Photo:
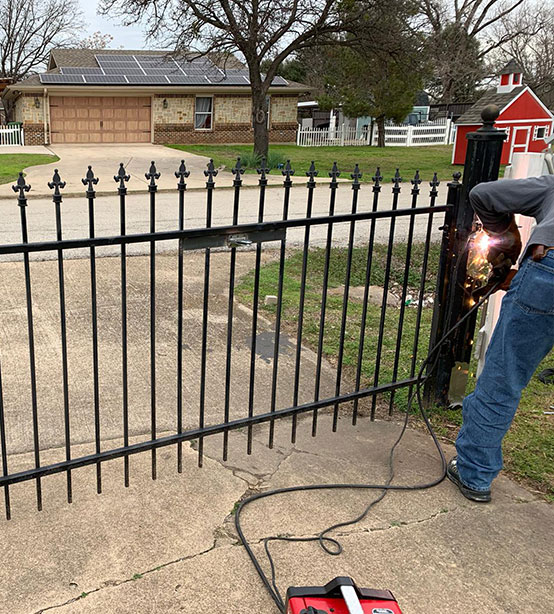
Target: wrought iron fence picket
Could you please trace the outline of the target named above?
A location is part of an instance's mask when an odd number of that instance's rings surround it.
[[[267,423],[269,447],[275,443],[277,421],[291,418],[291,441],[296,442],[299,414],[311,415],[311,435],[316,436],[319,411],[329,409],[335,431],[342,406],[353,404],[352,424],[358,420],[360,399],[371,399],[370,418],[375,418],[376,398],[389,393],[389,407],[393,407],[395,390],[413,387],[434,216],[447,211],[450,205],[436,205],[438,182],[436,176],[430,184],[430,206],[420,206],[419,174],[412,179],[411,206],[400,208],[401,176],[397,170],[392,186],[392,209],[379,208],[383,177],[378,167],[373,178],[370,209],[359,206],[364,189],[358,164],[352,173],[350,205],[345,214],[337,207],[340,170],[335,162],[330,172],[328,212],[314,217],[317,172],[313,163],[307,172],[305,211],[302,218],[292,214],[293,170],[288,162],[283,171],[282,199],[279,219],[267,220],[268,168],[262,159],[259,171],[257,220],[239,224],[244,169],[239,158],[234,169],[232,219],[229,225],[213,225],[215,178],[219,173],[211,160],[205,172],[206,225],[187,229],[185,201],[189,173],[183,160],[177,170],[178,218],[175,230],[156,230],[156,205],[159,174],[154,161],[145,175],[149,182],[149,232],[127,234],[127,173],[122,163],[114,179],[119,199],[119,236],[99,236],[95,224],[96,187],[98,180],[90,166],[83,181],[88,208],[88,237],[64,239],[61,208],[64,183],[56,171],[50,185],[55,206],[55,240],[29,242],[26,217],[27,195],[30,189],[21,174],[16,187],[21,219],[21,243],[0,245],[0,255],[19,255],[24,261],[31,400],[33,468],[10,473],[9,425],[6,421],[6,368],[0,375],[0,451],[6,516],[12,515],[11,486],[31,479],[36,482],[37,508],[42,509],[42,478],[55,473],[66,473],[68,501],[72,500],[73,471],[79,467],[95,465],[97,491],[102,492],[102,462],[122,457],[124,485],[130,484],[130,455],[150,451],[152,479],[157,479],[157,448],[176,445],[178,473],[183,472],[183,443],[197,441],[198,466],[203,466],[205,437],[222,433],[224,461],[230,456],[230,431],[246,428],[246,453],[252,454],[254,426]],[[42,365],[36,361],[30,262],[31,255],[54,251],[57,261],[62,372],[64,461],[41,465],[37,371]],[[86,455],[75,452],[70,417],[70,385],[74,378],[68,350],[73,341],[67,327],[69,278],[65,277],[68,256],[83,248],[87,249],[90,272],[90,331],[94,453]],[[104,441],[101,364],[102,348],[98,247],[118,246],[120,286],[122,446]],[[130,421],[134,407],[130,401],[130,374],[135,354],[130,354],[129,275],[128,271],[129,245],[143,244],[148,258],[148,350],[141,350],[149,362],[149,408],[147,440],[131,443]],[[175,400],[170,406],[171,433],[158,433],[166,419],[166,396],[157,386],[163,362],[156,363],[163,328],[156,322],[161,304],[162,283],[157,277],[157,247],[163,241],[176,241],[176,295]],[[224,384],[221,392],[222,416],[213,418],[207,411],[213,382],[208,377],[208,355],[212,338],[210,288],[213,247],[222,247],[229,252],[228,289],[224,351]],[[185,362],[186,269],[185,251],[203,250],[199,369],[197,401],[187,394],[185,375],[196,366]],[[235,405],[235,347],[239,312],[236,307],[240,246],[253,246],[251,311],[247,325],[252,337],[247,342],[247,401],[242,412]],[[276,263],[277,302],[270,333],[273,339],[267,387],[260,386],[257,365],[264,243],[279,242]],[[382,382],[383,337],[388,333],[387,298],[391,284],[393,249],[400,218],[407,218],[407,250],[403,273],[403,289],[395,332],[396,337],[390,381]],[[404,350],[405,302],[413,259],[411,251],[416,225],[425,215],[426,229],[414,343],[408,377],[401,378],[400,361]],[[377,315],[380,326],[375,351],[367,352],[370,295],[379,223],[390,224],[384,270],[383,296]],[[346,348],[351,336],[351,291],[357,235],[361,221],[369,225],[363,240],[365,270],[357,273],[363,284],[363,298],[351,372],[347,372]],[[285,283],[288,273],[287,232],[299,229],[299,289],[292,305],[294,324],[286,322],[292,306]],[[344,259],[337,283],[334,243],[336,226],[346,224]],[[322,270],[311,278],[312,249],[317,246],[317,227],[323,231]],[[335,331],[331,329],[330,288],[338,283],[343,284]],[[292,333],[296,344],[289,359],[279,357],[284,333]],[[290,371],[291,401],[280,393],[287,367]],[[197,427],[185,426],[185,404],[188,424],[189,407],[198,412]],[[327,360],[326,345],[332,338],[338,349],[336,359]],[[313,310],[315,301],[317,308],[314,325],[306,326],[307,309]],[[313,336],[313,359],[304,352],[309,334]],[[319,255],[312,261],[319,267]],[[77,404],[71,403],[71,416]]]

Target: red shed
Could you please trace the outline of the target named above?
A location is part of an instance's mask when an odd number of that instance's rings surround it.
[[[489,90],[466,112],[455,122],[456,132],[452,160],[453,164],[464,164],[467,145],[466,135],[481,127],[481,111],[487,104],[496,104],[500,109],[500,115],[494,125],[499,129],[504,129],[508,136],[503,147],[501,164],[510,164],[514,152],[541,152],[546,146],[544,139],[552,133],[554,125],[554,116],[545,105],[530,88],[522,84],[522,71],[515,61],[511,59],[502,72],[499,85],[494,89]]]

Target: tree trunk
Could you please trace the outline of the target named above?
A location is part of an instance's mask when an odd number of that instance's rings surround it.
[[[376,120],[378,128],[378,140],[377,147],[385,147],[386,142],[385,141],[385,116],[378,116]]]
[[[252,87],[252,119],[254,135],[254,153],[261,157],[267,157],[268,153],[269,142],[268,113],[266,95],[265,91],[261,88],[256,88]]]

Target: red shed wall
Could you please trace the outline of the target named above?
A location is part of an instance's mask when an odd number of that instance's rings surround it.
[[[505,111],[500,114],[498,121],[532,119],[549,119],[550,117],[545,109],[527,89],[523,94],[507,107]]]
[[[466,135],[471,132],[473,132],[481,126],[477,124],[475,125],[459,125],[456,130],[456,136],[454,146],[454,151],[453,164],[464,164],[467,148],[467,144]]]

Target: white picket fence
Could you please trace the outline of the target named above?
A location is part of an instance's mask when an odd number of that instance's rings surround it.
[[[20,145],[23,146],[24,144],[24,132],[22,128],[18,126],[0,126],[0,146]]]
[[[385,146],[416,146],[450,144],[454,143],[454,131],[451,118],[415,125],[404,125],[386,124],[385,129]],[[378,145],[378,129],[376,124],[373,125],[373,133],[369,135],[369,130],[361,130],[343,125],[336,128],[325,128],[315,129],[298,127],[296,142],[298,146],[327,146]]]
[[[348,127],[344,125],[334,129],[324,128],[303,128],[299,126],[297,132],[297,146],[329,146],[362,145],[368,145],[369,134],[367,130],[363,132],[358,132],[356,128]]]

